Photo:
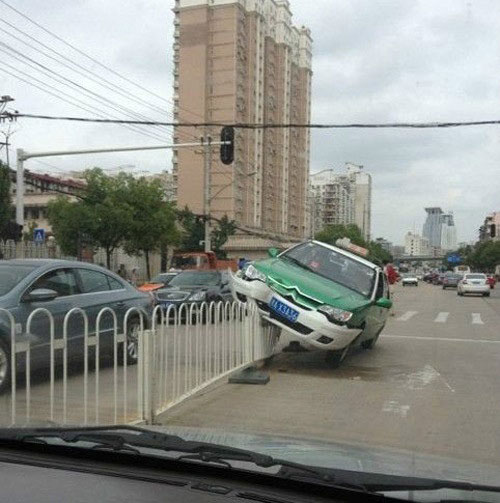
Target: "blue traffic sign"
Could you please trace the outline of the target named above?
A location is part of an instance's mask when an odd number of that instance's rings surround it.
[[[34,234],[33,238],[36,243],[41,243],[45,242],[45,229],[41,228],[37,228],[35,229],[34,230]]]
[[[454,254],[449,256],[448,255],[447,261],[450,263],[455,264],[459,264],[462,260],[462,258],[458,255]]]

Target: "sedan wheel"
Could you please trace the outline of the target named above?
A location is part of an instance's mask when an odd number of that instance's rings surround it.
[[[10,385],[11,370],[10,361],[10,355],[6,344],[0,339],[0,394],[6,391]]]
[[[126,359],[127,365],[135,365],[138,360],[139,341],[140,327],[140,320],[132,320],[128,325],[125,346],[126,344]],[[123,366],[123,346],[121,346],[121,350],[118,357],[118,364]]]

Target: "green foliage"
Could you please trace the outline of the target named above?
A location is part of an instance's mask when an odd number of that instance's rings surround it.
[[[146,260],[147,274],[150,278],[150,269],[149,258],[151,252],[159,251],[171,244],[175,244],[179,241],[180,235],[175,223],[175,211],[171,203],[165,202],[163,189],[159,180],[149,181],[144,178],[137,179],[131,178],[128,182],[127,190],[123,201],[128,205],[130,212],[130,218],[125,243],[125,251],[130,254],[139,255],[144,254]]]
[[[222,246],[226,243],[230,236],[234,235],[236,230],[236,224],[234,220],[229,220],[228,215],[224,215],[217,224],[216,228],[212,232],[212,247],[216,254],[218,258],[222,259],[226,258],[226,253],[222,250]]]
[[[356,245],[366,247],[366,243],[359,228],[354,224],[342,225],[341,223],[336,225],[328,225],[323,230],[316,234],[315,239],[326,243],[334,245],[337,240],[345,237],[350,239],[351,242]]]
[[[187,251],[203,251],[204,247],[202,241],[204,241],[204,222],[202,218],[196,215],[186,206],[183,210],[177,210],[177,217],[182,229],[182,235],[180,243],[181,249]]]
[[[5,235],[7,224],[13,217],[13,212],[10,189],[11,187],[11,181],[9,169],[7,165],[0,161],[0,239],[6,239]]]
[[[35,222],[31,222],[28,227],[27,229],[25,225],[25,227],[23,233],[23,241],[26,242],[33,241],[34,237],[34,231],[37,227],[37,223]]]
[[[316,234],[315,239],[330,244],[335,245],[337,239],[348,237],[353,244],[369,249],[368,259],[377,263],[391,262],[393,259],[392,255],[382,248],[380,244],[373,241],[367,242],[364,239],[360,229],[354,224],[344,225],[340,224],[326,226],[323,230]]]
[[[500,241],[481,241],[473,245],[469,245],[460,248],[452,254],[459,254],[462,258],[462,264],[469,265],[473,271],[493,272],[496,266],[500,264]],[[444,261],[446,266],[450,266],[445,257]]]
[[[64,254],[76,256],[80,254],[80,251],[83,246],[91,246],[95,245],[92,234],[94,226],[94,214],[90,208],[81,202],[71,202],[67,197],[61,196],[56,199],[48,203],[48,219],[52,229],[55,238]]]

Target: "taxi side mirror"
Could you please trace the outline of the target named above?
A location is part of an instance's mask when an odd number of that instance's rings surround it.
[[[279,252],[280,251],[276,248],[269,248],[268,251],[268,255],[272,258],[276,258],[278,256]]]
[[[392,300],[385,297],[381,297],[375,302],[375,306],[384,308],[389,309],[391,308],[393,304]]]

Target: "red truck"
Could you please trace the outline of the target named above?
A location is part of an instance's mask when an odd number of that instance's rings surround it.
[[[171,270],[179,271],[188,270],[225,270],[229,268],[233,271],[237,271],[238,265],[236,260],[221,260],[217,258],[214,252],[210,251],[210,252],[175,252],[171,261]]]

